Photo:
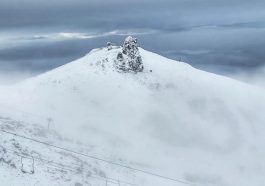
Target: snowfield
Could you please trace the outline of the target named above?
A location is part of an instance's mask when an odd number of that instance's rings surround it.
[[[82,58],[48,72],[15,85],[0,87],[0,125],[1,129],[106,160],[180,181],[174,181],[118,166],[61,150],[18,137],[7,133],[0,132],[0,183],[4,186],[50,186],[69,185],[73,186],[98,185],[119,185],[128,186],[132,184],[140,186],[182,186],[186,185],[207,186],[265,186],[265,93],[264,89],[253,86],[225,77],[198,70],[185,63],[171,60],[140,48],[145,71],[137,73],[118,73],[114,67],[117,54],[122,51],[120,47],[113,47],[112,51],[105,48],[95,49]],[[23,160],[25,162],[26,172],[21,171]],[[30,173],[33,159],[34,161],[34,173]]]

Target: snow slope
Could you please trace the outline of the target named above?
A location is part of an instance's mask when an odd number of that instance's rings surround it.
[[[38,138],[72,149],[92,154],[105,159],[158,174],[182,180],[195,185],[256,186],[264,186],[265,182],[265,126],[265,94],[264,90],[232,79],[198,70],[185,63],[174,61],[142,49],[140,51],[145,69],[140,73],[118,73],[113,66],[117,55],[121,51],[121,47],[115,47],[111,51],[106,48],[95,49],[80,59],[11,87],[1,87],[0,98],[0,115],[11,121],[11,126],[19,124],[26,128],[31,128],[37,125],[42,132],[50,133],[55,132],[57,136],[62,136],[60,140],[54,137],[41,137],[36,133],[31,137]],[[83,157],[82,161],[90,162],[89,170],[97,169],[105,173],[103,177],[108,177],[126,181],[138,185],[187,185],[114,166],[109,166],[100,162],[88,160]],[[9,183],[14,174],[27,185],[33,185],[41,178],[45,177],[45,172],[40,171],[32,175],[17,173],[20,171],[1,165],[0,172],[7,176],[0,178],[3,183]],[[37,185],[105,185],[104,181],[95,182],[88,176],[85,180],[74,176],[70,181],[60,182],[64,179],[50,179],[48,173],[46,182],[39,181]],[[25,142],[24,148],[30,148],[47,158],[56,157],[63,160],[63,155],[49,149],[47,154],[46,149]],[[30,135],[23,130],[12,129],[23,134]],[[2,136],[12,146],[12,139]],[[21,182],[12,182],[11,186],[20,185]],[[102,176],[98,170],[95,176]],[[67,162],[77,161],[76,157]],[[5,121],[0,121],[2,128]],[[87,150],[83,150],[89,147],[94,147]],[[41,169],[46,169],[43,164]]]

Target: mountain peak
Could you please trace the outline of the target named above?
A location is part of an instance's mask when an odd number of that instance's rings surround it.
[[[134,43],[136,43],[136,45],[138,41],[136,40],[138,39],[131,36],[127,36],[125,39],[125,42],[123,43],[131,43],[129,42]]]
[[[122,52],[119,52],[117,56],[116,67],[116,69],[120,72],[132,72],[136,73],[138,72],[142,72],[144,68],[142,61],[142,58],[139,51],[137,39],[132,37],[133,36],[128,36],[125,40],[123,45],[122,48]]]
[[[8,108],[0,107],[1,115],[25,123],[39,123],[44,129],[52,117],[52,127],[47,129],[47,135],[44,141],[50,141],[50,135],[54,130],[62,135],[62,139],[66,138],[92,145],[88,152],[92,154],[100,154],[108,159],[115,159],[119,162],[137,162],[131,167],[147,168],[164,171],[166,175],[178,173],[183,176],[186,181],[193,180],[198,185],[221,185],[225,182],[227,186],[241,185],[238,180],[247,185],[264,186],[264,172],[265,168],[264,159],[264,125],[265,96],[264,91],[228,78],[198,70],[185,63],[175,61],[145,50],[139,47],[135,38],[127,37],[122,47],[112,46],[110,42],[107,48],[93,50],[86,56],[63,66],[14,86],[0,91],[0,102]],[[142,177],[138,174],[109,166],[102,165],[97,162],[84,164],[84,160],[71,156],[74,160],[72,164],[80,163],[80,170],[87,170],[74,175],[60,174],[65,171],[54,171],[44,172],[45,168],[38,164],[36,174],[20,174],[20,162],[16,160],[18,169],[9,169],[6,164],[0,166],[0,174],[7,174],[8,170],[17,171],[15,176],[28,183],[23,185],[29,185],[36,182],[36,178],[50,178],[45,182],[39,182],[39,186],[48,185],[73,185],[73,180],[79,180],[84,185],[101,185],[93,182],[87,176],[88,171],[100,176],[99,170],[103,170],[106,178],[122,179],[137,185],[153,186],[154,180]],[[19,147],[27,152],[36,152],[34,156],[44,159],[49,152],[53,158],[62,160],[61,164],[65,164],[65,161],[70,162],[70,157],[67,153],[61,158],[54,152],[40,149],[35,151],[35,146],[28,144]],[[19,122],[7,121],[0,118],[0,122],[9,129],[16,131],[22,128]],[[257,177],[241,176],[255,170],[256,163],[260,166]],[[34,130],[25,130],[25,136],[34,135]],[[46,134],[37,128],[37,134],[42,136]],[[224,171],[223,162],[229,162],[226,166],[229,171]],[[242,166],[246,168],[247,172],[239,174]],[[155,185],[171,185],[162,181]],[[5,135],[1,135],[0,140],[6,142]],[[198,169],[194,169],[194,161],[190,160],[196,160]],[[236,176],[233,180],[229,180],[231,173]],[[252,164],[249,157],[256,157]],[[53,143],[60,144],[64,142],[59,140]],[[163,161],[157,161],[158,157],[163,157]],[[54,174],[62,179],[54,179]],[[6,185],[22,185],[7,183]],[[13,148],[14,140],[10,144]],[[25,144],[24,139],[20,142]]]

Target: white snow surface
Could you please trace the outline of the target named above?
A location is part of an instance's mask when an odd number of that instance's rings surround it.
[[[116,71],[114,67],[114,61],[121,47],[115,47],[111,51],[106,48],[95,49],[82,58],[48,72],[15,85],[0,87],[0,124],[1,128],[37,139],[128,166],[184,181],[199,186],[265,186],[265,93],[264,89],[249,85],[235,80],[196,69],[185,63],[172,60],[140,48],[145,70],[140,73],[121,73]],[[0,182],[5,186],[37,185],[44,186],[71,185],[75,186],[90,185],[106,185],[104,180],[93,179],[92,175],[124,181],[141,186],[182,186],[187,184],[171,181],[124,168],[112,165],[73,154],[46,147],[27,140],[1,133],[0,144],[2,148],[16,148],[21,154],[25,151],[31,155],[33,151],[43,158],[57,160],[64,165],[85,165],[84,171],[78,174],[72,173],[63,174],[59,169],[48,170],[46,163],[35,163],[35,174],[23,173],[19,167],[15,168],[0,160]],[[20,163],[18,157],[14,152],[6,153],[2,150],[0,154],[0,158]],[[14,144],[14,140],[23,147],[17,148]],[[110,186],[119,184],[108,182]],[[87,175],[86,170],[92,174]]]

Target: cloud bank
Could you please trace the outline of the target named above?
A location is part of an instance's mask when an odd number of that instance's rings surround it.
[[[0,0],[0,63],[2,71],[10,70],[23,71],[45,71],[61,65],[84,55],[91,49],[104,46],[108,40],[121,45],[125,35],[137,35],[142,47],[174,59],[180,59],[189,63],[196,67],[218,73],[231,73],[242,70],[246,71],[263,66],[265,55],[263,51],[265,44],[264,34],[265,26],[265,13],[263,9],[265,2],[261,0],[248,1],[244,0],[226,0],[222,1],[210,0],[183,0],[175,1],[171,0],[145,1],[136,0],[132,1],[110,0],[93,0],[89,1],[81,0],[74,1],[66,0],[57,1],[53,0],[48,2],[43,0],[36,1],[30,0],[19,1],[15,0],[6,1]]]

